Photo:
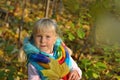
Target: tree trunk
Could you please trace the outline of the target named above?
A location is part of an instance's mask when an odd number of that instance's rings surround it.
[[[44,17],[47,18],[48,16],[49,10],[49,6],[50,0],[47,0],[46,3],[45,15]]]

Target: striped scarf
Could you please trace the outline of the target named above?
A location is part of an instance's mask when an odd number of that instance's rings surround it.
[[[29,40],[29,38],[25,38],[24,41],[24,45],[23,47],[25,52],[27,56],[28,63],[31,63],[36,69],[38,73],[41,80],[60,80],[58,79],[68,80],[68,75],[70,71],[71,67],[71,61],[70,56],[65,45],[63,45],[61,39],[58,38],[56,41],[55,45],[54,46],[53,52],[53,56],[47,53],[40,51],[40,49],[39,49],[34,45],[34,41],[33,40]]]

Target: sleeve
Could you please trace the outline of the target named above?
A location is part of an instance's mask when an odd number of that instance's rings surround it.
[[[77,64],[72,58],[73,57],[69,57],[71,58],[72,66],[72,70],[76,70],[78,73],[80,77],[81,80],[82,77],[82,72],[80,68],[79,68]]]
[[[37,72],[37,71],[33,65],[29,63],[28,66],[28,80],[41,80]]]

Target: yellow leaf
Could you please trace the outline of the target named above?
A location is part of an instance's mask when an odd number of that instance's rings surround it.
[[[18,76],[14,79],[16,80],[20,80],[20,77]]]
[[[37,5],[33,4],[32,3],[32,7],[35,9],[39,8],[38,7]]]
[[[3,56],[4,53],[3,50],[0,49],[0,56]]]
[[[51,62],[48,64],[50,65],[50,69],[48,69],[42,70],[43,75],[47,77],[51,80],[59,80],[60,79],[69,73],[70,70],[66,63],[60,64],[59,64],[57,60],[55,60],[51,59]]]
[[[32,22],[33,20],[28,16],[26,17],[24,17],[25,22]]]
[[[24,30],[21,32],[22,34],[21,38],[24,39],[24,38],[29,36],[29,35],[26,30]]]
[[[16,34],[14,36],[17,40],[19,35],[17,34]]]
[[[24,17],[28,17],[29,13],[30,13],[28,9],[25,8],[24,13]]]

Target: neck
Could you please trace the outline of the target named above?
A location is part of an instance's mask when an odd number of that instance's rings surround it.
[[[53,52],[53,50],[50,50],[46,51],[41,51],[47,53],[48,54],[52,54]]]

